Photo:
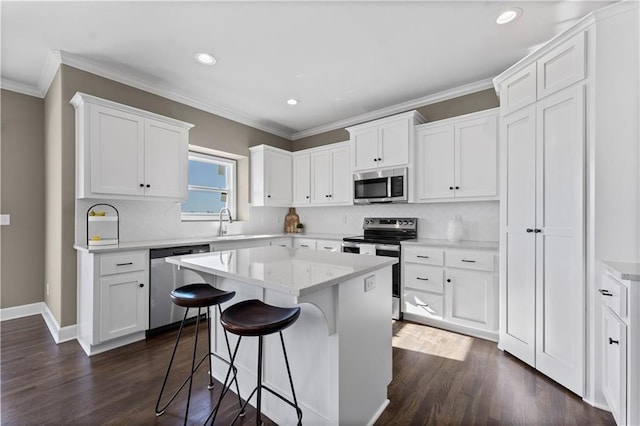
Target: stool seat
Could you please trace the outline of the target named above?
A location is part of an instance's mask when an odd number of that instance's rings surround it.
[[[236,292],[228,292],[217,289],[208,284],[203,284],[199,283],[186,285],[173,290],[170,294],[170,296],[174,304],[188,308],[196,308],[212,306],[221,304],[233,298]]]
[[[234,334],[242,336],[262,336],[267,335],[281,331],[288,327],[296,321],[300,314],[300,307],[284,308],[272,306],[255,299],[240,302],[224,310],[220,318],[221,325],[228,331]]]

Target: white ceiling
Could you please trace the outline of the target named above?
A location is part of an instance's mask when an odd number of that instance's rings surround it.
[[[42,96],[50,81],[54,67],[61,62],[104,75],[292,139],[330,129],[350,118],[363,115],[462,86],[488,88],[488,81],[543,43],[570,26],[589,12],[613,2],[579,1],[429,1],[223,2],[6,2],[1,3],[1,67],[2,87]],[[519,19],[507,25],[497,25],[494,20],[501,11],[514,4],[524,11]],[[211,67],[195,62],[194,54],[202,51],[212,53],[219,61]],[[295,108],[285,103],[291,96],[301,101]]]

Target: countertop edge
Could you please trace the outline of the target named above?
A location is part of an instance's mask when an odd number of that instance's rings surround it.
[[[636,282],[640,282],[640,263],[638,262],[605,261],[602,261],[602,264],[606,267],[604,268],[611,273],[617,278],[621,280],[626,280]]]

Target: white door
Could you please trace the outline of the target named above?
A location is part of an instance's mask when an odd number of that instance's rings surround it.
[[[97,106],[91,106],[91,180],[90,184],[91,192],[95,194],[144,195],[144,119],[136,115],[108,108]]]
[[[296,205],[302,205],[309,204],[311,200],[311,193],[310,189],[311,179],[310,158],[310,154],[303,154],[295,155],[294,153],[293,160],[293,203]]]
[[[137,332],[146,330],[148,326],[149,289],[145,272],[138,272],[134,273],[119,274],[99,279],[100,293],[100,341],[104,341]]]
[[[498,158],[497,129],[497,115],[467,121],[455,125],[455,197],[493,197],[497,195],[497,162]]]
[[[145,196],[161,197],[186,200],[188,196],[187,170],[188,166],[188,130],[158,121],[147,119],[145,123],[145,181]]]
[[[353,154],[353,170],[364,170],[378,167],[378,126],[372,126],[371,128],[365,129],[353,134],[352,136]]]
[[[281,206],[290,206],[292,202],[292,161],[291,156],[283,153],[265,150],[265,185],[267,194],[266,197],[266,205]]]
[[[408,164],[409,160],[409,124],[408,119],[402,119],[379,126],[378,159],[377,166],[386,168],[404,165]]]
[[[344,147],[331,150],[331,194],[330,201],[333,203],[348,203],[352,201],[351,189],[353,184],[349,164],[349,151],[348,147]]]
[[[535,239],[533,231],[535,227],[535,172],[536,144],[535,107],[531,106],[501,119],[502,183],[501,212],[501,242],[500,287],[501,309],[499,347],[534,367],[535,365]]]
[[[330,202],[331,188],[331,157],[329,149],[317,152],[314,152],[311,157],[311,171],[312,175],[311,184],[311,199],[313,204],[324,204]]]
[[[481,329],[493,330],[495,322],[494,307],[494,282],[493,273],[449,268],[445,273],[445,312],[446,320],[450,322]]]
[[[537,103],[536,134],[537,141],[536,158],[536,230],[536,306],[536,368],[580,396],[584,391],[585,316],[584,237],[584,141],[585,110],[584,87],[578,86],[563,90]]]
[[[453,126],[441,126],[426,130],[421,130],[417,137],[418,166],[418,200],[424,200],[443,198],[453,198],[454,194],[454,135]]]

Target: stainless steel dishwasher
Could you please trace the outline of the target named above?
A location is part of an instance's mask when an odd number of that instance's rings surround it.
[[[185,308],[177,306],[170,300],[170,293],[174,289],[187,284],[205,282],[204,278],[194,271],[188,270],[165,262],[166,257],[209,252],[211,246],[207,245],[182,246],[150,250],[150,289],[149,328],[147,336],[173,328],[178,325],[184,316]],[[194,318],[198,310],[192,309],[189,314],[189,318]]]

